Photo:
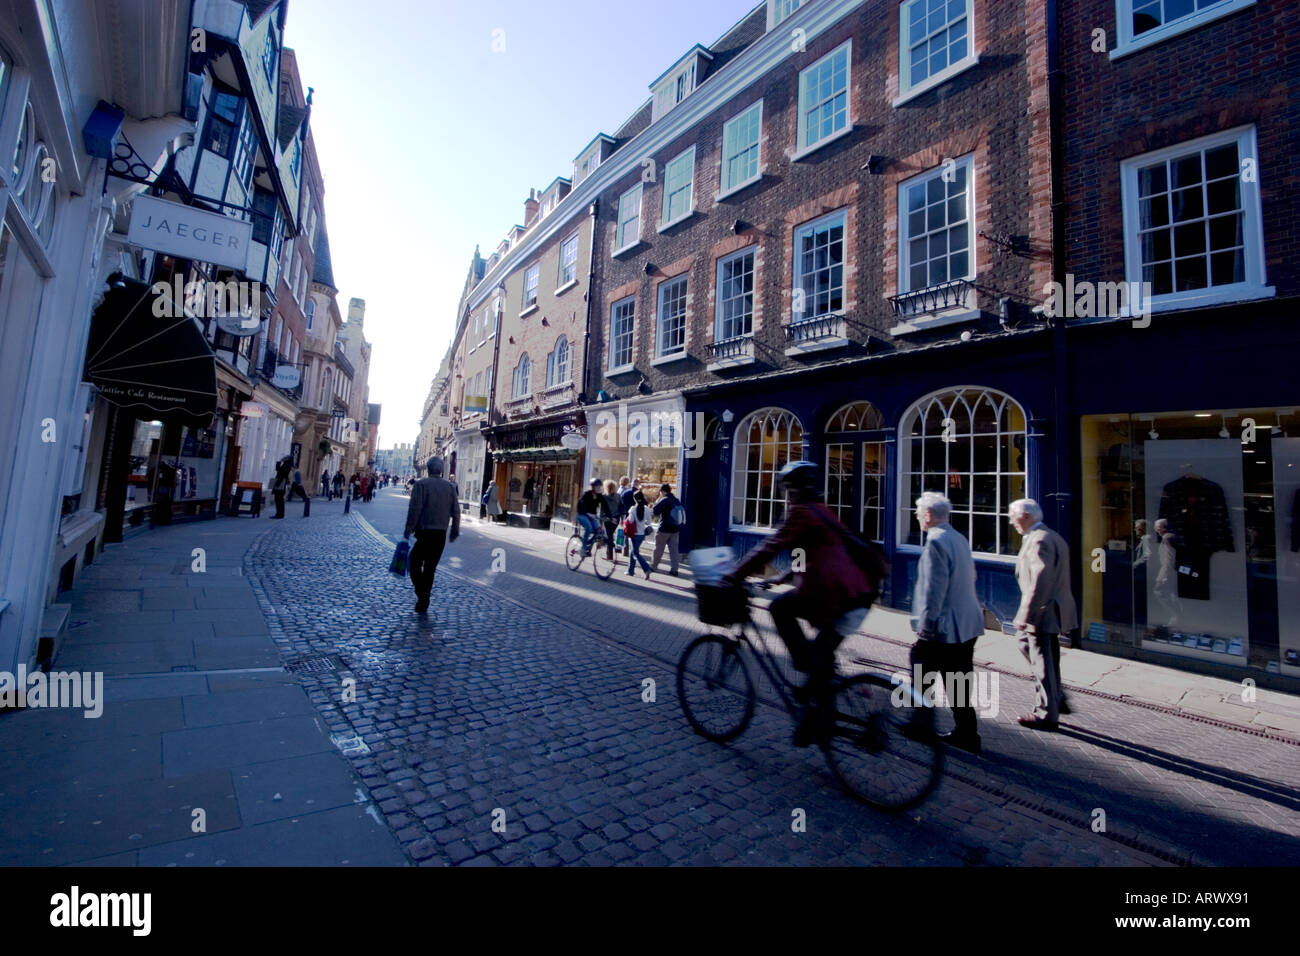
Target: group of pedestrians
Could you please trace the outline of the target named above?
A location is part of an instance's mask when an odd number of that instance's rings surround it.
[[[789,501],[783,526],[738,563],[724,580],[734,585],[758,571],[778,553],[803,548],[805,573],[793,574],[796,589],[773,600],[769,611],[796,668],[810,676],[796,696],[803,704],[826,699],[834,669],[834,652],[843,638],[836,624],[848,610],[869,608],[878,597],[881,581],[864,566],[860,547],[851,547],[854,538],[825,504],[819,489],[820,469],[812,462],[792,462],[780,474]],[[915,502],[915,515],[924,539],[912,598],[913,625],[917,638],[910,651],[910,663],[921,675],[923,701],[934,701],[933,686],[941,682],[954,718],[955,730],[943,736],[948,744],[978,755],[982,749],[975,710],[974,643],[985,631],[984,613],[976,592],[976,571],[968,539],[951,525],[952,503],[942,494],[927,491]],[[1061,683],[1059,637],[1078,627],[1077,609],[1070,589],[1068,547],[1062,536],[1044,525],[1042,508],[1031,498],[1011,502],[1006,519],[1023,536],[1015,570],[1022,597],[1014,621],[1021,650],[1031,670],[1035,686],[1035,706],[1017,721],[1031,730],[1054,731],[1070,707]],[[930,739],[934,734],[932,707],[918,707],[903,731],[909,738]],[[797,745],[812,742],[811,722],[806,718],[795,732]],[[807,620],[818,631],[815,641],[808,641],[800,620]]]
[[[647,580],[658,570],[664,551],[668,551],[670,562],[669,576],[677,577],[679,572],[679,536],[685,520],[684,507],[672,492],[671,484],[663,483],[652,507],[638,482],[625,475],[617,485],[611,480],[592,479],[589,489],[580,499],[577,509],[577,521],[583,532],[583,554],[588,556],[594,538],[603,525],[605,531],[607,556],[612,561],[618,529],[623,529],[629,559],[626,575],[635,576],[638,563]],[[648,562],[641,552],[641,546],[653,529],[655,541],[652,559]]]

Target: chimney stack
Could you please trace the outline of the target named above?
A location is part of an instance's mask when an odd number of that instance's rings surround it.
[[[524,224],[526,229],[530,225],[537,216],[539,209],[539,203],[536,194],[536,190],[530,188],[530,194],[524,205]]]

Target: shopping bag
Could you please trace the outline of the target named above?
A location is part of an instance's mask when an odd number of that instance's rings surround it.
[[[626,540],[624,529],[621,525],[616,530],[614,543],[614,547],[620,550],[624,548]]]
[[[410,545],[407,541],[403,540],[397,543],[393,558],[390,564],[390,572],[400,577],[404,577],[407,571],[409,560]]]

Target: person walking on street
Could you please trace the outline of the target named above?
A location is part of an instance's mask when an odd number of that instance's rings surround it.
[[[277,461],[273,485],[273,496],[275,501],[276,513],[271,517],[282,520],[285,516],[285,497],[290,485],[291,460],[287,457]]]
[[[294,468],[292,474],[292,483],[289,495],[287,500],[292,501],[295,493],[301,496],[302,500],[305,501],[309,498],[302,483],[301,469]]]
[[[633,505],[635,492],[629,476],[624,475],[620,480],[619,490],[620,500],[620,509],[615,519],[621,522]]]
[[[644,494],[639,491],[634,493],[633,504],[624,519],[624,530],[629,542],[629,565],[626,574],[634,577],[637,562],[639,562],[647,580],[650,579],[652,569],[640,552],[640,547],[645,538],[651,514]]]
[[[1058,635],[1072,631],[1078,624],[1077,611],[1070,587],[1068,546],[1062,537],[1043,523],[1041,507],[1032,499],[1021,499],[1010,503],[1009,521],[1023,537],[1016,567],[1016,574],[1022,597],[1015,623],[1022,653],[1030,666],[1036,689],[1036,702],[1032,713],[1017,718],[1020,725],[1039,730],[1056,730],[1064,697],[1061,683]]]
[[[330,475],[327,467],[322,473],[320,481],[321,489],[321,496],[325,497],[329,501],[330,483]]]
[[[491,520],[495,521],[502,513],[497,487],[494,478],[489,484],[487,491],[486,514]]]
[[[621,510],[621,497],[614,481],[611,479],[606,481],[604,488],[604,495],[607,505],[607,510],[604,516],[604,525],[607,535],[607,559],[613,561],[614,542],[618,521],[614,516],[619,514]]]
[[[427,462],[428,476],[417,481],[412,488],[403,536],[406,541],[415,533],[416,543],[410,553],[410,576],[417,596],[416,613],[427,613],[437,567],[446,544],[457,540],[460,530],[460,514],[458,490],[456,486],[442,477],[443,463],[442,458],[432,457]]]
[[[956,689],[948,695],[956,727],[946,738],[949,744],[976,754],[982,750],[973,698],[975,685],[973,656],[976,640],[984,633],[984,617],[975,589],[975,566],[967,539],[950,525],[951,503],[944,495],[928,491],[916,501],[916,517],[925,541],[918,566],[912,605],[918,639],[909,653],[913,670],[919,665],[925,689],[938,679],[946,690]],[[908,726],[911,735],[933,733],[933,711],[925,708]]]
[[[679,499],[673,495],[671,485],[665,482],[660,489],[660,497],[653,507],[653,515],[660,520],[655,536],[653,555],[651,563],[653,569],[657,572],[665,547],[668,551],[670,559],[669,576],[678,576],[679,562],[679,534],[681,530],[681,522],[684,518],[684,510]]]

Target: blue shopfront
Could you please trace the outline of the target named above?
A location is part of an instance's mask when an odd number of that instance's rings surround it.
[[[1053,338],[1049,329],[980,336],[973,340],[851,359],[807,369],[785,370],[685,391],[688,413],[702,412],[706,425],[703,455],[686,463],[685,487],[694,521],[694,546],[730,546],[739,553],[755,545],[781,523],[785,503],[775,476],[787,461],[805,458],[824,468],[827,502],[847,525],[883,544],[893,564],[883,603],[897,609],[909,609],[922,538],[912,513],[914,501],[924,491],[940,491],[954,503],[953,523],[972,543],[981,602],[998,622],[1010,622],[1020,601],[1013,568],[1020,541],[1006,518],[1009,502],[1024,496],[1039,499],[1049,516],[1068,520],[1068,498],[1056,445],[1059,398],[1052,372]]]

